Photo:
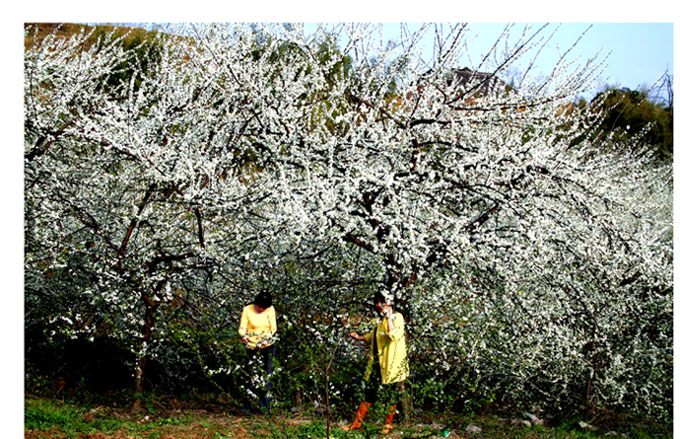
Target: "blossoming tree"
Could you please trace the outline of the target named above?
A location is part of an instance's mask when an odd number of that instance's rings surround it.
[[[399,41],[381,44],[378,27],[342,25],[335,29],[347,37],[334,40],[325,28],[306,36],[301,26],[190,25],[173,30],[131,54],[113,40],[85,49],[85,34],[66,41],[49,38],[25,51],[27,300],[41,306],[63,293],[68,300],[49,312],[54,328],[95,334],[97,322],[108,321],[136,350],[139,387],[149,350],[161,349],[164,331],[183,331],[172,325],[180,302],[193,311],[193,323],[205,328],[226,328],[243,300],[243,291],[261,285],[283,291],[280,310],[287,316],[309,316],[295,342],[303,343],[309,330],[322,345],[338,346],[361,298],[377,289],[387,291],[408,318],[414,382],[436,391],[429,398],[453,392],[462,400],[497,393],[501,399],[568,409],[580,405],[614,405],[667,414],[670,404],[672,328],[672,178],[670,165],[662,165],[624,145],[608,149],[584,136],[599,117],[570,103],[593,85],[600,65],[594,58],[575,68],[565,55],[547,77],[535,78],[528,72],[506,84],[508,69],[541,47],[544,29],[526,32],[516,42],[503,35],[481,64],[464,70],[466,25],[426,27],[414,33],[405,28]],[[425,56],[420,49],[427,32],[433,33],[433,53]],[[345,345],[339,355],[355,359],[356,349]],[[118,68],[127,71],[126,81],[114,80]]]

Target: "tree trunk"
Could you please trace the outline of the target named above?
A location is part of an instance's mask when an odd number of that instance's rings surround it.
[[[155,312],[161,302],[155,302],[148,294],[144,293],[143,297],[146,307],[143,330],[142,343],[141,342],[142,349],[138,359],[135,374],[135,392],[139,395],[143,390],[144,377],[148,361],[148,357],[147,350],[152,340],[152,331],[155,324],[156,318]]]

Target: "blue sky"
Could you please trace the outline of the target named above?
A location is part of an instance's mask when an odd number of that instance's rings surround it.
[[[644,88],[649,89],[654,87],[667,71],[673,75],[673,23],[573,23],[558,23],[549,23],[542,33],[546,38],[555,32],[538,57],[532,73],[539,76],[548,74],[557,61],[560,53],[572,47],[578,41],[568,58],[579,64],[599,54],[598,59],[605,60],[605,66],[601,80],[602,84],[637,89]],[[467,39],[470,44],[470,55],[473,62],[479,62],[501,34],[508,23],[470,23]],[[523,23],[515,22],[511,30],[510,41],[518,37],[527,25],[534,31],[547,23]],[[384,23],[384,40],[393,38],[399,35],[400,25],[395,23]],[[408,26],[416,31],[421,25],[413,23]],[[461,67],[475,67],[463,61]],[[424,55],[432,50],[425,46]],[[596,88],[590,93],[591,97],[597,92]],[[667,97],[664,90],[661,98]],[[657,86],[656,91],[661,92]]]
[[[579,56],[584,60],[596,54],[602,49],[603,56],[608,54],[603,79],[608,84],[637,89],[642,86],[651,87],[667,72],[673,74],[673,23],[555,23],[548,26],[549,31],[556,29],[555,36],[540,55],[538,68],[547,70],[555,63],[559,47],[566,50],[583,35],[574,49],[573,54]],[[503,24],[479,24],[471,23],[471,34],[479,32],[478,43],[480,47],[490,47],[494,39],[502,30]],[[519,23],[514,26],[520,30],[524,25]],[[537,29],[540,25],[534,25]]]

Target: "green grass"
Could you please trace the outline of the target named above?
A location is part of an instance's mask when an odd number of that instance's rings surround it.
[[[113,439],[133,437],[154,439],[215,438],[258,439],[262,438],[287,439],[326,438],[326,420],[321,416],[293,416],[285,410],[277,410],[274,415],[242,417],[230,413],[227,406],[207,409],[207,402],[198,400],[191,405],[183,401],[158,398],[152,395],[145,395],[137,406],[123,399],[109,400],[102,405],[102,401],[61,401],[32,397],[25,399],[25,430],[29,438],[84,438],[97,433],[109,436]],[[428,439],[433,437],[469,439],[589,439],[604,438],[655,439],[672,437],[672,425],[658,425],[632,418],[621,417],[611,420],[607,419],[595,430],[585,430],[578,426],[579,419],[568,420],[553,427],[514,425],[499,414],[449,413],[429,413],[419,413],[410,425],[398,425],[388,438],[411,439]],[[336,439],[357,439],[382,438],[379,415],[369,417],[361,430],[346,432],[335,422],[331,427],[330,436]],[[480,433],[472,433],[465,430],[470,423],[482,429]],[[611,431],[617,431],[618,435],[604,436]]]
[[[105,433],[112,433],[119,430],[125,430],[133,433],[138,432],[144,432],[168,425],[179,425],[189,422],[192,418],[165,417],[150,420],[148,415],[137,414],[136,419],[130,415],[126,415],[127,419],[103,415],[92,415],[94,408],[64,402],[45,399],[27,399],[25,405],[24,430],[51,431],[58,431],[69,437],[75,437],[79,434],[90,434],[98,432]]]
[[[65,404],[62,404],[45,400],[28,400],[26,403],[24,420],[26,429],[33,430],[46,430],[53,427],[58,427],[61,429],[70,430],[81,424],[81,420],[84,413],[83,409]]]

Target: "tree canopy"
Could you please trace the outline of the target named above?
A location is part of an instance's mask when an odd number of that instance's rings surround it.
[[[555,411],[575,410],[585,401],[589,407],[615,407],[669,415],[672,397],[672,163],[659,161],[638,144],[657,141],[633,123],[626,136],[591,134],[611,132],[611,115],[572,105],[576,97],[592,86],[598,67],[596,58],[568,71],[563,58],[548,78],[526,78],[510,87],[487,86],[502,80],[507,69],[536,46],[542,28],[511,42],[502,36],[482,65],[462,76],[467,26],[435,26],[436,44],[433,59],[418,52],[424,29],[383,45],[374,37],[377,26],[342,25],[346,43],[324,28],[306,36],[299,25],[188,25],[141,40],[132,51],[116,33],[103,34],[95,45],[87,45],[92,29],[61,39],[52,34],[25,49],[25,297],[29,352],[64,339],[112,339],[130,354],[138,391],[154,366],[159,376],[198,374],[223,389],[236,386],[239,349],[234,333],[240,308],[263,287],[272,291],[283,320],[280,341],[284,354],[280,371],[296,385],[315,385],[326,370],[310,359],[327,359],[338,345],[338,370],[350,370],[362,361],[358,348],[346,342],[348,329],[366,326],[367,298],[381,290],[407,315],[415,395],[426,401],[459,402],[492,394],[509,403],[543,406]],[[343,401],[337,386],[352,386],[339,375],[333,380],[335,400]]]

